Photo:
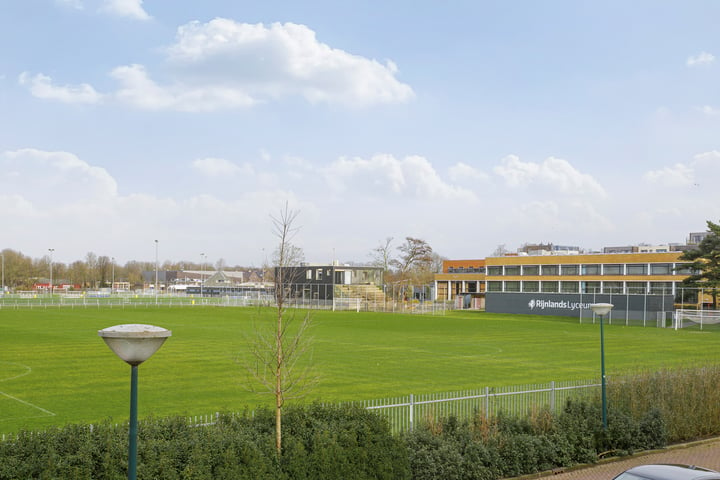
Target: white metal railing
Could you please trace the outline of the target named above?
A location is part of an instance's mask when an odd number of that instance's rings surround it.
[[[601,385],[597,382],[579,381],[571,381],[557,382],[553,381],[546,384],[523,385],[494,388],[488,387],[468,391],[419,395],[410,395],[386,399],[359,402],[365,408],[376,411],[386,416],[394,432],[412,430],[418,421],[431,421],[452,416],[462,419],[467,419],[479,414],[488,417],[502,413],[514,416],[521,416],[545,407],[558,414],[568,399],[574,396],[578,397],[588,394]]]
[[[393,432],[398,433],[412,430],[418,421],[431,421],[452,416],[462,419],[468,419],[479,414],[489,417],[501,413],[514,416],[521,416],[543,408],[548,408],[555,413],[559,413],[569,398],[581,398],[592,393],[601,384],[591,381],[552,381],[545,384],[536,384],[500,387],[496,388],[486,387],[467,391],[417,395],[410,395],[385,399],[349,402],[385,416]],[[210,414],[185,417],[191,426],[207,426],[216,424],[221,413],[217,412]],[[12,434],[1,434],[0,441],[10,441],[16,437]]]

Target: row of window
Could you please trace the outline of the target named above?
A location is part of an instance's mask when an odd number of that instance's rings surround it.
[[[588,281],[487,281],[487,292],[560,293],[584,293],[629,294],[672,294],[674,282],[610,282]]]
[[[689,275],[691,272],[687,265],[683,264],[663,263],[644,263],[640,264],[583,264],[561,265],[521,265],[487,266],[487,276],[509,276],[558,275],[644,275]]]
[[[448,273],[485,273],[485,267],[448,267]]]

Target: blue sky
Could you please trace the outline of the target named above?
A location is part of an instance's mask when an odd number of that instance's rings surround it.
[[[718,2],[594,1],[397,1],[389,2],[301,1],[5,0],[0,18],[0,245],[38,258],[54,247],[56,261],[72,262],[90,252],[124,260],[153,260],[158,239],[160,260],[201,261],[200,252],[230,264],[259,265],[276,244],[270,219],[286,203],[300,212],[296,240],[309,262],[368,261],[370,251],[390,236],[398,246],[406,235],[425,239],[439,254],[451,258],[483,258],[502,244],[512,251],[524,243],[547,242],[593,249],[608,245],[683,242],[690,231],[704,231],[706,220],[720,220],[720,43]]]

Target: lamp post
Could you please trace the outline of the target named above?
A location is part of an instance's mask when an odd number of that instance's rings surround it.
[[[171,331],[157,326],[138,324],[126,324],[106,328],[98,332],[110,349],[119,357],[131,366],[131,385],[128,462],[128,480],[135,480],[137,476],[137,404],[138,366],[154,354],[171,335]]]
[[[603,317],[609,314],[614,305],[609,303],[595,303],[590,305],[590,307],[594,313],[600,317],[600,327],[601,349],[601,390],[602,412],[602,420],[603,428],[607,430],[607,409],[606,386],[605,364],[604,351],[604,342]]]
[[[1,291],[4,296],[5,290],[5,260],[4,253],[0,252],[0,256],[2,260],[2,274]]]
[[[56,250],[53,248],[49,248],[48,250],[50,253],[50,282],[49,288],[51,297],[52,297],[53,289],[53,252]]]
[[[113,257],[111,257],[112,267],[112,277],[111,290],[110,292],[112,296],[112,294],[115,287],[115,258]]]
[[[200,293],[201,297],[203,297],[204,274],[204,267],[207,257],[206,253],[201,253],[201,283],[200,288],[201,286]]]
[[[157,304],[158,292],[158,239],[154,240],[155,244],[155,286],[154,291],[155,289],[155,296],[156,302]]]

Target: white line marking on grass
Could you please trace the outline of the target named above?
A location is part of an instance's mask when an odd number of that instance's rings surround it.
[[[56,416],[56,413],[50,411],[26,401],[20,399],[2,391],[0,391],[0,395],[2,395],[13,400],[30,407],[39,410],[44,413],[48,416]],[[19,366],[25,369],[24,373],[10,377],[0,379],[0,382],[2,382],[19,378],[28,375],[32,372],[32,367],[18,363],[12,362],[0,362],[6,364]],[[25,418],[37,418],[35,417],[22,417]]]
[[[15,376],[6,378],[0,379],[0,382],[2,382],[19,378],[27,375],[31,373],[32,373],[32,368],[26,365],[21,364],[13,362],[0,362],[1,363],[12,365],[16,365],[21,367],[25,369],[25,372]]]
[[[0,395],[2,395],[18,402],[25,405],[36,409],[41,411],[49,416],[56,416],[56,413],[50,411],[38,406],[26,401],[20,399],[4,392],[0,391]],[[34,417],[23,417],[26,418],[36,418]]]

